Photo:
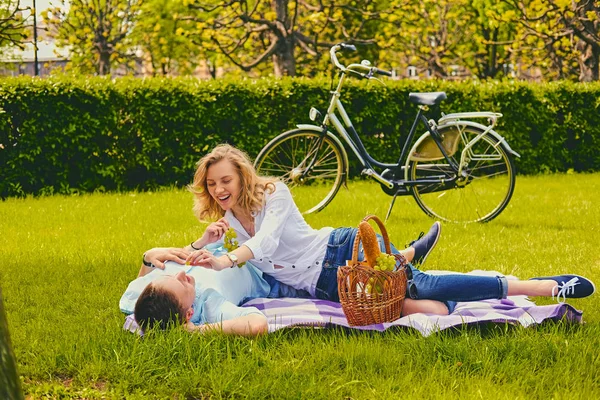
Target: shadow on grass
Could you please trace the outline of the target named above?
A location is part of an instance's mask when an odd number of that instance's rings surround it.
[[[563,320],[558,321],[546,320],[540,324],[527,327],[511,323],[485,322],[463,325],[433,332],[430,336],[442,336],[446,338],[460,337],[466,335],[476,335],[482,338],[491,338],[503,335],[516,335],[529,332],[565,334],[580,333],[586,325]],[[417,329],[401,326],[391,327],[384,331],[364,330],[334,325],[326,328],[294,327],[283,328],[264,337],[264,339],[287,340],[295,340],[301,338],[318,338],[333,339],[363,337],[369,337],[384,338],[390,335],[400,335],[406,338],[426,338]]]

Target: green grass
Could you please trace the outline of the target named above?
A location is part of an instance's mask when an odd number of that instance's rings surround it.
[[[182,246],[204,231],[191,214],[191,195],[178,189],[153,193],[99,194],[68,197],[13,199],[0,203],[0,275],[13,343],[25,392],[35,398],[215,398],[234,397],[263,398],[340,398],[369,399],[411,397],[419,398],[600,399],[600,295],[569,302],[584,313],[584,326],[551,323],[527,329],[500,325],[441,332],[426,338],[409,331],[351,334],[340,331],[292,330],[278,332],[254,340],[216,335],[194,336],[176,330],[144,341],[121,330],[123,319],[117,303],[128,282],[136,276],[143,251],[154,246]],[[524,278],[573,271],[600,281],[600,174],[518,177],[514,198],[502,215],[491,223],[464,226],[446,224],[438,247],[428,260],[427,268],[457,270],[492,269]],[[324,212],[306,218],[313,227],[356,225],[367,212],[384,216],[390,199],[374,183],[356,182],[345,188]],[[388,225],[391,240],[401,247],[432,223],[410,198],[399,198]],[[535,299],[540,304],[549,304],[550,299]]]

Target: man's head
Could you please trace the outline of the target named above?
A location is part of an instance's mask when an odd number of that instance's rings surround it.
[[[185,274],[183,271],[173,276],[162,276],[151,283],[143,290],[135,305],[134,314],[135,319],[143,330],[150,328],[157,324],[159,325],[160,329],[166,329],[170,323],[181,324],[189,320],[193,314],[193,305],[195,298],[195,281],[193,277]]]

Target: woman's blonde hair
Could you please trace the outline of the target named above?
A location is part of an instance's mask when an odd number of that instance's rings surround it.
[[[194,212],[198,219],[202,221],[218,219],[224,215],[224,211],[209,193],[207,183],[207,175],[209,167],[225,159],[231,162],[238,174],[241,186],[238,203],[248,214],[259,212],[263,208],[264,192],[272,193],[275,189],[276,178],[258,176],[252,163],[246,153],[228,144],[222,144],[217,146],[209,153],[199,160],[192,184],[187,187],[194,195]]]

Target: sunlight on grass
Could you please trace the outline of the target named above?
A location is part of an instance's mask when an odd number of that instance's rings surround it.
[[[192,336],[176,330],[144,341],[121,330],[123,319],[117,303],[128,282],[136,276],[143,251],[154,246],[183,246],[198,237],[205,228],[193,218],[191,195],[183,190],[166,190],[152,193],[130,193],[15,199],[0,203],[1,256],[0,275],[13,343],[26,392],[36,398],[172,398],[202,397],[301,398],[396,398],[410,394],[416,398],[551,398],[567,392],[570,398],[600,398],[600,324],[600,296],[569,302],[584,313],[585,326],[550,324],[528,330],[503,325],[445,332],[426,338],[409,331],[394,331],[381,334],[350,334],[339,331],[288,330],[254,340],[217,336]],[[476,269],[495,270],[524,278],[568,272],[582,274],[600,283],[600,212],[597,195],[600,191],[600,174],[518,177],[515,193],[507,209],[491,224],[445,225],[437,248],[428,259],[426,269],[447,269],[464,272]],[[355,226],[369,212],[384,217],[391,199],[372,182],[357,181],[344,188],[323,212],[306,217],[314,228],[325,226]],[[401,248],[433,223],[409,197],[399,198],[387,226],[392,241]],[[550,299],[536,299],[537,304],[550,304]],[[297,197],[300,205],[308,199]]]

